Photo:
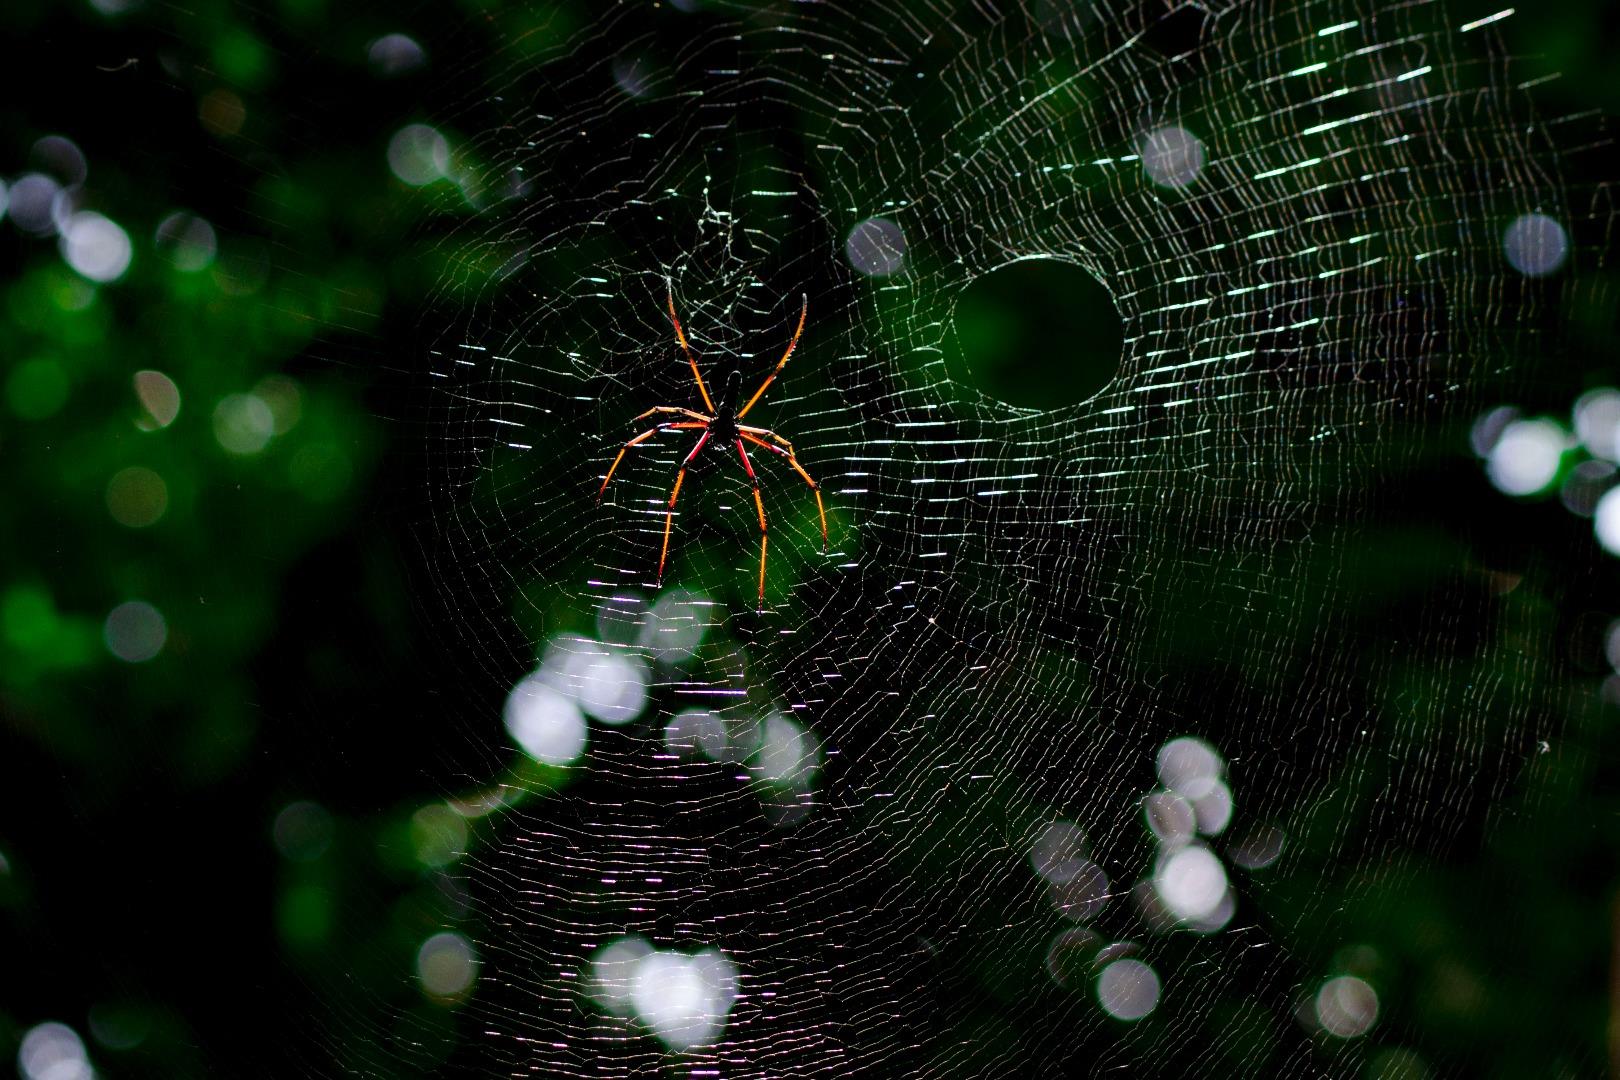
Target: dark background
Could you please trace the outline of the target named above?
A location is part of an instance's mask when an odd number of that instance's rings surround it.
[[[534,36],[554,43],[593,18],[592,6],[475,0],[431,5],[152,3],[110,16],[79,0],[11,0],[0,14],[0,177],[41,169],[36,140],[65,134],[88,160],[83,204],[122,222],[136,245],[131,269],[114,286],[90,287],[62,260],[56,242],[0,221],[0,452],[5,462],[0,529],[0,1053],[46,1019],[73,1025],[104,1076],[430,1074],[478,1032],[413,982],[415,952],[428,933],[478,922],[418,814],[498,759],[500,687],[469,685],[490,655],[441,602],[433,568],[458,553],[431,520],[431,414],[420,355],[421,310],[442,270],[448,224],[386,166],[388,139],[404,124],[428,119],[469,135],[494,121],[467,91],[496,76]],[[1600,1075],[1609,1072],[1619,806],[1603,634],[1620,607],[1615,565],[1554,494],[1514,501],[1493,490],[1468,446],[1465,416],[1391,484],[1389,537],[1351,560],[1349,590],[1394,595],[1366,627],[1397,624],[1465,570],[1485,573],[1507,594],[1526,660],[1495,675],[1535,677],[1536,721],[1499,733],[1505,741],[1556,730],[1559,748],[1521,776],[1487,778],[1501,801],[1447,851],[1382,869],[1399,903],[1365,903],[1348,887],[1333,914],[1383,957],[1373,969],[1391,1050],[1367,1056],[1366,1075]],[[1563,73],[1536,91],[1545,114],[1614,113],[1612,9],[1594,1],[1523,11],[1503,28],[1507,47],[1534,70]],[[1527,314],[1560,334],[1559,360],[1509,374],[1502,387],[1525,412],[1564,416],[1580,391],[1613,380],[1614,321],[1601,265],[1586,259],[1587,287],[1557,290]],[[1011,356],[1055,354],[1100,316],[1095,298],[1069,324],[1025,326],[1018,304],[1060,283],[1039,273],[977,296],[959,331],[985,391],[1011,399],[1045,377],[1009,370]],[[293,380],[299,416],[250,455],[226,452],[216,433],[215,402],[277,375]],[[160,608],[168,636],[156,659],[124,664],[102,644],[106,612],[129,598]],[[133,464],[162,474],[168,504],[155,524],[128,528],[109,514],[109,479]],[[178,270],[153,238],[158,223],[181,207],[212,223],[219,251],[204,270]],[[183,392],[179,416],[161,432],[143,431],[131,373],[154,368],[171,376]],[[423,65],[391,76],[367,58],[370,43],[388,32],[408,33],[426,51]],[[401,1031],[429,1044],[410,1054],[377,1049]],[[1239,1017],[1230,1044],[1248,1046]]]

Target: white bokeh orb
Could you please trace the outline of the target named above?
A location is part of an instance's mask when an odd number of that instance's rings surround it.
[[[226,394],[217,404],[213,416],[213,429],[216,440],[222,448],[233,455],[246,456],[257,454],[265,449],[275,433],[275,417],[267,402],[255,394],[247,393]]]
[[[1164,787],[1190,800],[1196,799],[1207,793],[1219,779],[1225,766],[1219,754],[1208,742],[1195,737],[1185,736],[1167,741],[1157,754],[1156,765],[1159,778]]]
[[[119,659],[128,663],[142,663],[152,660],[162,652],[169,636],[166,621],[158,609],[145,601],[133,600],[118,605],[110,611],[103,624],[103,640],[109,652]]]
[[[472,946],[466,937],[453,931],[445,931],[433,935],[426,939],[418,951],[416,965],[422,990],[432,998],[455,998],[469,990],[476,977],[477,965]]]
[[[631,936],[617,940],[599,948],[592,956],[587,992],[605,1010],[616,1015],[629,1015],[632,1007],[632,996],[638,964],[653,952],[652,946],[640,936]]]
[[[1615,461],[1620,452],[1620,390],[1610,387],[1600,387],[1583,393],[1572,406],[1572,421],[1576,436],[1582,445],[1595,457]]]
[[[1505,405],[1492,408],[1479,416],[1470,429],[1470,445],[1478,457],[1487,458],[1505,428],[1521,416],[1521,412],[1516,406]]]
[[[637,963],[631,991],[631,1004],[637,1018],[672,1049],[683,1050],[711,1044],[719,1038],[735,998],[737,979],[735,965],[715,950],[692,956],[672,951],[652,951]]]
[[[421,45],[408,35],[394,31],[371,41],[366,47],[367,59],[374,73],[384,77],[397,76],[420,68],[426,62],[426,54]]]
[[[57,231],[57,222],[54,212],[62,187],[53,179],[42,173],[28,173],[13,181],[9,189],[8,208],[12,223],[21,230],[39,236],[47,236]]]
[[[1230,822],[1234,807],[1231,791],[1223,781],[1215,780],[1204,793],[1192,800],[1198,832],[1206,836],[1216,836],[1222,833]]]
[[[1141,961],[1125,958],[1108,963],[1097,976],[1097,993],[1100,1006],[1114,1018],[1125,1021],[1137,1021],[1149,1015],[1157,1006],[1161,990],[1160,980],[1153,969]]]
[[[714,602],[702,595],[679,590],[672,590],[658,597],[642,624],[636,642],[663,663],[678,664],[689,660],[703,643]]]
[[[1320,989],[1314,1001],[1316,1019],[1323,1030],[1334,1036],[1345,1039],[1358,1037],[1365,1034],[1377,1019],[1379,1006],[1378,997],[1372,986],[1358,977],[1347,975],[1328,979]]]
[[[390,169],[399,180],[412,187],[422,187],[448,177],[450,172],[450,149],[448,141],[442,133],[427,124],[413,123],[401,128],[390,140],[386,155]]]
[[[133,247],[128,233],[114,221],[100,214],[89,211],[80,211],[70,215],[62,225],[59,246],[63,257],[70,267],[88,280],[101,284],[115,282],[126,272],[132,261]]]
[[[571,766],[584,754],[588,741],[588,726],[581,710],[574,701],[539,677],[531,676],[520,681],[509,694],[504,708],[504,719],[507,732],[516,744],[534,760],[553,766]]]
[[[907,248],[905,237],[899,225],[887,218],[873,217],[858,223],[848,235],[845,246],[846,256],[856,270],[868,276],[880,277],[893,275],[904,267]]]
[[[1564,227],[1554,218],[1542,213],[1527,213],[1516,218],[1505,230],[1502,242],[1504,254],[1510,264],[1521,273],[1530,277],[1548,276],[1560,269],[1568,257],[1569,241]]]
[[[1556,480],[1565,453],[1571,444],[1568,434],[1556,421],[1545,418],[1512,421],[1504,428],[1492,447],[1486,461],[1486,471],[1491,483],[1504,493],[1517,496],[1532,495],[1544,490]]]
[[[563,666],[563,684],[573,695],[582,710],[592,718],[608,725],[624,724],[639,716],[646,704],[647,672],[641,663],[619,653],[594,651],[570,652]]]
[[[1620,673],[1620,618],[1610,623],[1606,631],[1604,646],[1606,659],[1616,671]]]
[[[53,1021],[39,1024],[29,1029],[22,1038],[17,1055],[18,1072],[22,1080],[92,1080],[94,1074],[82,1039],[74,1029],[65,1024]]]
[[[768,784],[796,787],[800,786],[807,780],[815,765],[816,748],[808,732],[794,720],[773,714],[766,719],[761,731],[759,745],[752,762],[753,771],[758,779]]]
[[[1169,913],[1180,920],[1191,922],[1208,918],[1218,911],[1228,892],[1228,880],[1224,867],[1217,856],[1201,846],[1188,846],[1169,852],[1161,857],[1156,866],[1153,881],[1158,898]]]
[[[1176,793],[1167,791],[1159,791],[1151,794],[1144,800],[1144,814],[1150,830],[1161,843],[1171,847],[1178,847],[1190,842],[1197,827],[1197,818],[1193,803]]]
[[[1205,150],[1202,141],[1182,127],[1168,126],[1153,131],[1143,139],[1140,149],[1140,156],[1145,173],[1155,185],[1178,190],[1188,186],[1199,180],[1205,164]]]
[[[1609,490],[1596,503],[1592,516],[1594,533],[1600,546],[1610,554],[1620,556],[1620,486]]]

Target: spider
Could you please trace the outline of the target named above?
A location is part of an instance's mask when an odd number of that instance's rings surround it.
[[[758,597],[763,606],[768,533],[758,479],[746,448],[750,444],[783,457],[815,493],[825,553],[827,545],[827,524],[820,486],[797,461],[792,443],[768,429],[739,423],[758,402],[791,357],[804,327],[808,308],[807,298],[803,298],[797,326],[778,364],[739,410],[742,373],[734,369],[727,377],[718,409],[709,393],[683,329],[670,291],[668,295],[668,310],[678,342],[690,366],[706,412],[665,405],[654,406],[635,418],[635,422],[657,415],[671,415],[686,418],[662,422],[630,439],[620,450],[602,482],[596,497],[598,505],[626,451],[665,430],[697,431],[702,432],[679,466],[668,501],[658,575],[660,585],[666,562],[674,512],[687,469],[707,446],[726,452],[734,445],[752,487],[761,535]]]

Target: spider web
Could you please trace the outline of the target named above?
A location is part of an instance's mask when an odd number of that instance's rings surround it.
[[[479,969],[451,1066],[471,1075],[1044,1075],[1061,1072],[1343,1074],[1402,1038],[1393,1017],[1361,1036],[1364,978],[1319,998],[1353,937],[1339,913],[1391,882],[1389,866],[1470,837],[1534,756],[1539,662],[1502,644],[1489,590],[1459,578],[1398,618],[1367,615],[1354,565],[1370,534],[1409,510],[1401,484],[1539,346],[1537,295],[1502,259],[1502,229],[1532,210],[1565,223],[1585,261],[1607,211],[1569,185],[1571,137],[1536,116],[1488,11],[1444,4],[1275,2],[616,6],[587,30],[513,64],[481,100],[506,118],[466,154],[482,207],[453,243],[423,358],[434,403],[433,581],[483,665],[467,678],[484,711],[486,837],[463,862]],[[1125,329],[1116,377],[1092,399],[1039,411],[1004,406],[974,390],[952,320],[965,288],[1002,265],[1032,257],[1080,266],[1108,290]],[[655,404],[701,407],[664,310],[670,291],[712,391],[736,368],[749,391],[782,353],[804,295],[810,314],[796,356],[749,418],[786,436],[825,493],[832,536],[824,555],[811,493],[779,460],[759,452],[771,538],[765,610],[756,612],[757,524],[738,463],[711,454],[682,489],[663,586],[655,580],[668,494],[691,435],[669,432],[629,451],[600,509],[590,500],[635,415]],[[583,718],[586,745],[562,767],[518,766],[497,718],[513,686]],[[363,1072],[414,1058],[409,1038],[374,1044]]]

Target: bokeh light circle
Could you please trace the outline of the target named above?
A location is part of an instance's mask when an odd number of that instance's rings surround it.
[[[103,640],[108,650],[117,658],[129,663],[142,663],[152,660],[162,652],[168,637],[168,629],[164,617],[156,607],[144,601],[133,600],[117,605],[107,616],[103,625]]]
[[[1569,245],[1568,236],[1563,226],[1553,218],[1543,213],[1531,213],[1519,216],[1506,230],[1503,236],[1503,251],[1509,263],[1522,274],[1531,277],[1543,277],[1554,273],[1562,267],[1568,257]]]
[[[450,150],[448,141],[442,133],[428,125],[416,123],[401,128],[391,139],[387,149],[387,161],[392,172],[399,180],[413,187],[422,187],[448,177],[450,165]]]
[[[1205,154],[1203,143],[1185,128],[1171,126],[1155,130],[1143,140],[1140,155],[1144,171],[1154,184],[1171,189],[1185,188],[1198,180],[1204,168]]]
[[[1594,533],[1599,544],[1610,554],[1620,556],[1620,488],[1612,488],[1595,503],[1592,515]]]
[[[540,677],[529,677],[519,682],[510,693],[505,708],[505,726],[513,741],[536,761],[555,766],[573,765],[583,755],[588,741],[588,727],[584,714],[574,701]]]
[[[1228,889],[1227,875],[1218,857],[1204,847],[1189,846],[1169,852],[1159,860],[1154,879],[1156,890],[1165,907],[1179,919],[1194,921],[1214,915],[1226,898]]]
[[[1097,977],[1097,992],[1099,1003],[1108,1014],[1118,1020],[1129,1021],[1140,1020],[1152,1013],[1158,1004],[1161,986],[1157,973],[1148,965],[1138,960],[1126,958],[1115,960],[1104,967]]]
[[[167,485],[160,474],[144,466],[131,466],[120,470],[109,479],[105,492],[105,500],[110,516],[120,524],[130,528],[145,528],[157,523],[167,511],[169,498]]]
[[[452,931],[445,931],[429,936],[417,951],[416,967],[423,992],[433,998],[454,999],[466,993],[476,979],[478,966],[471,942],[462,934]]]
[[[64,258],[72,268],[87,279],[97,283],[108,283],[118,280],[129,268],[133,255],[133,245],[127,232],[114,221],[96,212],[81,211],[71,215],[63,226],[59,243]]]
[[[1570,445],[1568,434],[1557,422],[1543,418],[1513,421],[1504,428],[1491,449],[1486,464],[1487,474],[1494,485],[1506,494],[1521,496],[1537,494],[1551,485],[1557,476],[1564,456]]]
[[[32,1027],[23,1036],[17,1054],[18,1072],[23,1080],[93,1080],[95,1073],[90,1064],[83,1040],[73,1028],[58,1022],[45,1022]]]
[[[1323,1030],[1336,1037],[1347,1039],[1364,1035],[1376,1021],[1379,1009],[1378,997],[1372,986],[1356,976],[1344,975],[1329,980],[1323,984],[1315,998],[1315,1016]]]
[[[907,246],[903,232],[898,224],[886,218],[874,217],[862,221],[851,230],[846,241],[845,249],[850,265],[863,274],[875,277],[889,276],[899,272],[905,265]]]

